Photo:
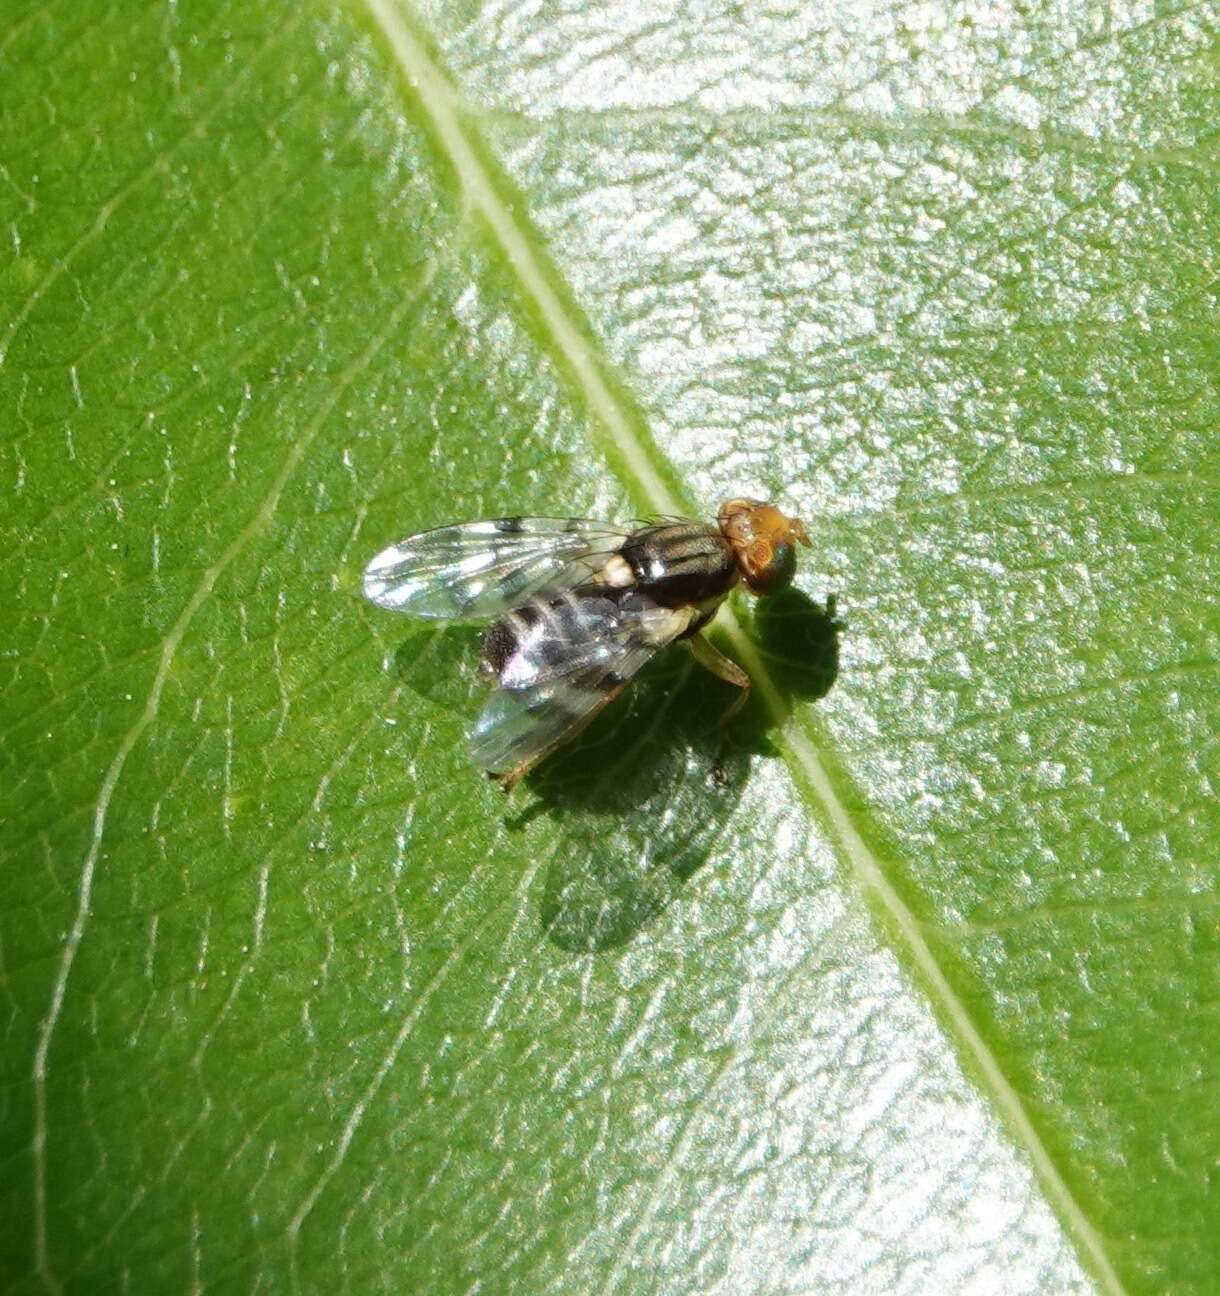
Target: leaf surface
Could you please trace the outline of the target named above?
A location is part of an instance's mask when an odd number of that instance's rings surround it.
[[[0,751],[1,1274],[11,1290],[197,1289],[634,1292],[1211,1290],[1218,1262],[1215,987],[1218,364],[1215,17],[1205,8],[742,10],[363,5],[29,5],[5,17],[0,219],[14,253],[0,268],[6,635]],[[478,707],[471,634],[423,629],[360,603],[362,563],[405,532],[476,515],[697,511],[743,490],[781,498],[813,528],[799,593],[728,620],[723,640],[757,670],[760,701],[739,729],[726,790],[706,778],[723,690],[675,653],[509,804],[465,762],[461,735]]]

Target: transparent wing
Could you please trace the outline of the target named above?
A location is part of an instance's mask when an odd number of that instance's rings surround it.
[[[616,551],[629,532],[603,523],[581,519],[503,518],[447,526],[413,535],[379,553],[366,567],[363,584],[365,596],[380,606],[426,618],[463,619],[489,618],[517,605],[544,587],[569,588],[590,576],[598,564],[592,559]]]
[[[691,609],[662,609],[644,596],[633,595],[619,602],[593,596],[560,598],[546,605],[537,600],[509,617],[517,620],[517,645],[500,669],[498,685],[469,734],[472,759],[490,774],[519,776],[567,737],[579,730],[655,653],[678,637],[690,622]]]

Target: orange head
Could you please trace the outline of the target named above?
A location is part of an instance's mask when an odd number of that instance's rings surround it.
[[[802,521],[784,515],[774,504],[751,499],[736,498],[723,502],[718,513],[718,523],[722,533],[730,544],[739,567],[750,589],[756,594],[770,594],[786,588],[792,580],[796,567],[795,543],[810,546],[811,542]]]

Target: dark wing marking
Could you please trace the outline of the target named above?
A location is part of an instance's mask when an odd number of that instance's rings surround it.
[[[377,554],[364,571],[364,594],[377,605],[424,618],[477,619],[492,617],[518,604],[545,587],[561,590],[588,580],[600,564],[595,559],[615,553],[629,532],[604,523],[579,519],[515,518],[478,521],[442,527],[409,537]]]
[[[497,686],[470,733],[471,758],[488,773],[514,781],[563,740],[577,731],[659,650],[678,637],[689,624],[693,609],[662,609],[645,596],[633,594],[616,601],[596,596],[565,596],[546,604],[537,599],[530,605],[531,617],[518,617],[517,645],[500,668]]]

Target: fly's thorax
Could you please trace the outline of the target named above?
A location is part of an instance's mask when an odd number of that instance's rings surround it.
[[[614,590],[624,589],[635,585],[635,574],[629,562],[619,553],[614,553],[608,557],[596,573],[595,584],[605,585]]]
[[[622,545],[619,554],[632,570],[635,589],[661,606],[672,608],[700,604],[723,597],[737,581],[740,573],[730,544],[717,528],[694,522],[678,522],[647,527],[633,533]]]

